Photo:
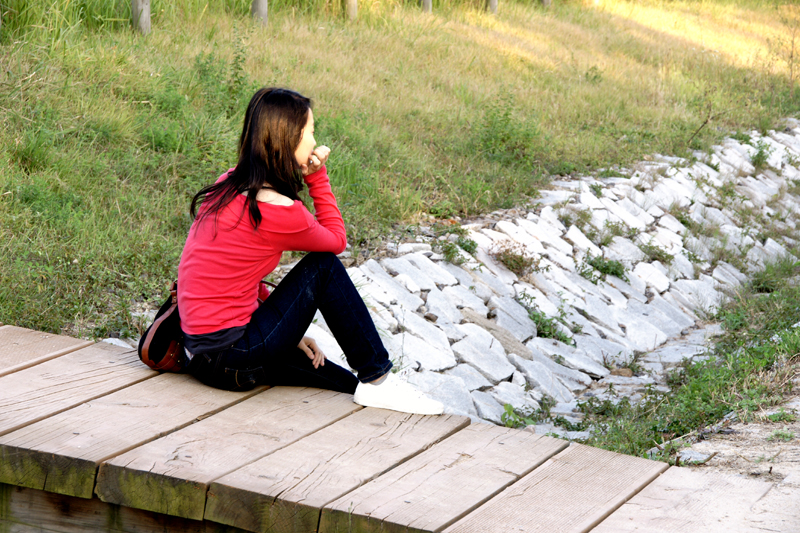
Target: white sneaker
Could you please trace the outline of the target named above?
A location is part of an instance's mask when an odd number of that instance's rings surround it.
[[[443,413],[444,407],[442,403],[428,398],[409,384],[399,378],[394,373],[389,373],[385,379],[378,385],[359,383],[354,394],[353,402],[366,407],[374,407],[393,410],[407,413],[427,415],[438,415]]]

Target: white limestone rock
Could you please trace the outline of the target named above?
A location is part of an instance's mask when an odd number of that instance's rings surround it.
[[[496,313],[496,320],[497,324],[512,333],[517,340],[523,342],[536,335],[536,325],[530,318],[526,309],[512,298],[506,297],[491,297],[488,303],[488,307]]]
[[[405,255],[410,253],[421,252],[428,252],[432,251],[431,245],[428,243],[401,243],[397,248],[397,255]]]
[[[470,364],[493,384],[508,379],[512,374],[515,368],[508,362],[505,351],[499,341],[485,330],[474,324],[467,323],[459,326],[467,335],[464,339],[455,343],[451,347],[459,362]]]
[[[434,262],[422,253],[415,253],[404,256],[408,261],[422,273],[434,281],[438,285],[450,286],[458,284],[458,279],[443,268],[438,264]]]
[[[633,350],[626,346],[619,344],[607,339],[584,336],[577,336],[575,339],[577,348],[580,349],[590,357],[600,364],[613,363],[618,365],[629,362],[633,356]]]
[[[400,363],[401,367],[405,366],[438,372],[454,367],[457,363],[452,351],[446,351],[434,346],[422,339],[407,332],[403,332],[384,340],[384,344],[392,359]]]
[[[558,377],[565,386],[572,391],[580,391],[592,385],[592,377],[583,372],[558,363],[538,349],[530,348],[530,360],[541,363],[551,372]]]
[[[615,260],[620,262],[628,268],[631,268],[634,264],[646,259],[645,255],[630,239],[618,236],[614,236],[611,244],[605,248],[604,257],[608,260]]]
[[[541,312],[550,317],[556,317],[559,313],[558,307],[543,293],[537,288],[523,282],[514,285],[514,287],[517,293],[517,297],[523,301],[530,302]]]
[[[574,400],[574,396],[564,384],[548,369],[540,362],[526,360],[511,353],[509,359],[514,365],[525,377],[531,387],[545,395],[549,396],[559,402],[570,402]]]
[[[495,398],[494,399],[502,405],[509,404],[517,410],[530,413],[538,409],[539,405],[537,401],[532,398],[524,389],[522,386],[515,385],[509,382],[501,382],[496,386],[486,391]]]
[[[446,371],[446,374],[458,377],[464,381],[465,385],[469,391],[490,388],[493,384],[490,382],[472,366],[462,363]]]
[[[474,277],[467,271],[463,267],[446,262],[440,262],[439,267],[446,271],[455,278],[463,286],[468,287],[474,283]]]
[[[626,332],[625,337],[634,347],[637,351],[649,351],[666,342],[668,338],[667,334],[648,322],[628,311],[616,308],[618,309],[614,309],[616,319],[620,325],[624,326]]]
[[[400,274],[393,278],[410,292],[415,295],[419,295],[422,289],[419,286],[409,275],[405,274]]]
[[[482,299],[463,285],[447,286],[442,290],[442,294],[457,308],[468,308],[473,310],[484,316],[490,311]]]
[[[452,355],[450,344],[445,333],[439,328],[434,325],[417,314],[407,310],[398,306],[393,306],[391,309],[401,328],[410,333],[420,338],[433,347],[440,350],[445,353]]]
[[[409,374],[407,381],[429,397],[444,404],[444,413],[466,416],[475,419],[479,417],[473,402],[472,397],[461,379],[457,377],[428,371]]]
[[[672,338],[679,337],[685,328],[660,311],[659,309],[648,304],[644,304],[637,302],[633,302],[628,307],[628,312],[641,317],[643,321],[649,323],[667,335],[667,338]]]
[[[654,295],[650,302],[647,305],[652,307],[668,317],[683,329],[689,328],[695,326],[695,320],[685,313],[677,306],[670,302],[660,295]]]
[[[645,281],[646,285],[655,289],[658,293],[662,293],[670,288],[670,279],[650,263],[641,262],[634,268],[633,273],[637,275]]]
[[[635,288],[629,283],[615,276],[607,275],[605,281],[613,287],[618,290],[629,299],[634,299],[643,303],[647,301],[647,299],[644,294],[644,290],[640,290],[639,288]]]
[[[502,417],[505,412],[504,406],[499,403],[492,395],[487,392],[479,391],[471,391],[471,396],[479,417],[489,421],[498,425],[502,425]]]
[[[370,259],[359,268],[366,278],[372,282],[366,285],[374,285],[386,293],[389,299],[389,304],[383,304],[388,306],[393,303],[413,311],[419,308],[424,303],[421,298],[412,294],[404,287],[395,281],[374,259]]]
[[[673,289],[669,290],[677,300],[683,298],[681,302],[695,312],[712,315],[721,304],[722,294],[715,288],[713,279],[705,275],[705,279],[695,280],[679,280],[673,283]]]
[[[426,302],[426,306],[429,312],[437,316],[436,324],[447,323],[451,323],[458,324],[463,320],[463,316],[455,304],[440,291],[437,289],[432,289],[428,294]]]
[[[565,236],[568,239],[574,244],[577,249],[595,257],[599,257],[603,254],[598,246],[593,243],[575,226],[571,225]]]
[[[513,240],[525,246],[527,250],[530,254],[534,254],[541,255],[546,253],[545,249],[540,240],[536,238],[515,224],[509,221],[498,221],[495,226],[500,231],[501,231],[507,235]]]
[[[609,374],[609,370],[604,367],[583,353],[554,339],[549,339],[537,338],[526,343],[526,346],[533,351],[535,349],[554,359],[557,357],[563,361],[563,365],[587,374],[592,377],[602,377]]]

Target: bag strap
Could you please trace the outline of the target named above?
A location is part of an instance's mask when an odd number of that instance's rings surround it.
[[[177,280],[172,283],[170,288],[171,302],[170,308],[154,322],[148,330],[142,349],[141,358],[144,363],[156,370],[162,370],[166,368],[173,359],[167,356],[177,348],[172,345],[176,343],[171,343],[167,353],[158,365],[154,364],[149,358],[149,347],[155,334],[161,323],[171,316],[177,309],[178,304],[177,295]]]

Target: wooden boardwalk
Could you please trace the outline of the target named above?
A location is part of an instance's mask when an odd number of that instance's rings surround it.
[[[459,416],[418,416],[356,406],[349,395],[316,389],[276,387],[237,393],[209,389],[187,375],[157,374],[140,363],[135,351],[2,325],[0,329],[0,532],[199,532],[499,532],[738,531],[736,519],[769,491],[771,484],[737,478],[711,476],[523,431],[476,423]]]

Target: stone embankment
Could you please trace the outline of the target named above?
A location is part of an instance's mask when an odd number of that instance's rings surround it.
[[[395,364],[409,382],[446,405],[446,411],[500,424],[506,403],[521,412],[534,411],[547,401],[552,413],[575,423],[581,418],[576,405],[589,397],[639,399],[647,385],[665,390],[667,372],[685,359],[704,357],[709,338],[718,333],[718,326],[706,324],[726,294],[737,289],[752,273],[796,250],[800,215],[800,121],[788,119],[782,129],[763,136],[756,132],[727,139],[709,153],[696,153],[692,161],[658,155],[629,169],[607,170],[597,175],[556,181],[527,207],[498,211],[441,235],[421,226],[417,242],[388,243],[385,256],[347,269],[365,299]],[[328,357],[346,367],[341,350],[319,314],[309,330]],[[533,261],[530,270],[520,277],[494,258],[500,250]],[[544,424],[535,429],[576,438],[587,436]],[[475,251],[470,255],[455,242]]]
[[[685,360],[704,356],[709,338],[718,333],[717,325],[705,325],[724,297],[747,280],[747,275],[796,250],[800,217],[800,122],[788,119],[783,130],[728,139],[708,153],[696,153],[693,161],[657,155],[628,169],[599,172],[603,175],[556,181],[526,208],[497,212],[462,226],[476,246],[472,255],[450,245],[449,263],[442,252],[444,242],[457,242],[459,232],[437,236],[428,232],[412,243],[389,243],[387,257],[347,269],[367,301],[391,356],[408,381],[446,405],[446,411],[500,423],[506,403],[523,412],[536,410],[543,401],[556,402],[551,412],[578,421],[577,403],[591,396],[639,399],[646,386],[665,389],[667,371]],[[320,316],[309,332],[332,359],[343,362],[340,350]],[[494,258],[500,249],[533,259],[532,270],[519,277]],[[567,432],[545,424],[537,432]],[[597,271],[589,262],[605,270],[617,269],[617,276]],[[565,342],[552,338],[554,330]]]

